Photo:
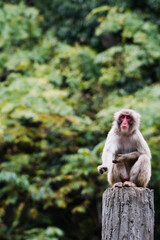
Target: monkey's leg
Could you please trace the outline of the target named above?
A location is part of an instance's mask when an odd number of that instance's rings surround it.
[[[132,167],[130,173],[130,181],[136,184],[136,186],[141,187],[146,187],[150,179],[151,175],[151,170],[150,159],[144,154],[142,155],[141,155]]]
[[[124,163],[116,163],[118,164],[113,164],[112,169],[108,174],[108,180],[111,185],[114,186],[122,187],[123,182],[127,181],[129,180],[129,176]]]

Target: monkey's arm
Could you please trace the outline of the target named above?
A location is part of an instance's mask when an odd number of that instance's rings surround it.
[[[113,156],[112,152],[111,152],[108,150],[105,151],[105,149],[103,150],[102,159],[102,165],[100,165],[97,167],[98,171],[102,174],[107,171],[109,171],[109,170],[111,167]]]
[[[141,154],[139,155],[144,155],[148,157],[150,160],[151,158],[151,153],[147,143],[143,137],[140,131],[138,131],[138,139],[137,143],[138,141],[137,151]]]
[[[102,156],[102,165],[100,165],[97,167],[98,171],[102,174],[107,171],[110,171],[112,167],[112,162],[115,157],[115,154],[117,150],[117,147],[115,135],[112,132],[112,128],[108,135],[106,141],[103,151]]]
[[[124,154],[118,154],[116,155],[114,161],[113,159],[113,163],[118,163],[122,162],[126,161],[124,162],[128,161],[133,162],[137,161],[137,160],[141,154],[138,152],[137,151],[133,152]]]

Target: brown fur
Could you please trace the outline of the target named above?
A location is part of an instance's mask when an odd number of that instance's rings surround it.
[[[98,166],[98,171],[101,173],[108,171],[108,180],[111,185],[118,186],[124,185],[125,186],[133,186],[135,185],[141,187],[145,187],[148,183],[150,179],[151,173],[151,166],[150,162],[151,156],[150,150],[147,144],[139,130],[140,120],[140,114],[133,110],[129,109],[122,109],[114,114],[114,119],[112,127],[107,137],[102,156],[102,165]],[[121,131],[119,119],[121,114],[128,114],[132,117],[133,121],[132,121],[128,130],[124,132]]]

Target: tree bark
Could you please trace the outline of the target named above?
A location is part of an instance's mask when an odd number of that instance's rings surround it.
[[[103,195],[102,214],[102,240],[153,240],[154,238],[154,194],[152,190],[146,188],[130,187],[125,187],[121,188],[116,187],[110,188],[105,191]]]

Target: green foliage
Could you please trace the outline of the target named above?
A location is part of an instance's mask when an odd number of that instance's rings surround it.
[[[44,231],[44,229],[35,228],[35,229],[28,230],[25,232],[25,236],[24,239],[29,240],[56,240],[59,238],[57,237],[63,236],[63,232],[58,228],[52,227],[47,227]]]
[[[103,13],[104,16],[98,19],[100,23],[96,30],[96,35],[101,36],[113,36],[110,34],[116,34],[119,40],[116,46],[113,46],[97,55],[96,62],[102,66],[101,71],[102,75],[99,80],[102,85],[106,85],[107,87],[114,86],[120,87],[122,86],[124,90],[128,92],[132,92],[140,88],[153,82],[157,82],[159,79],[159,72],[157,72],[157,66],[160,59],[159,49],[160,49],[160,37],[159,30],[157,25],[143,19],[141,15],[137,13],[132,12],[116,6],[114,7],[105,6],[93,10],[88,16],[89,19],[99,13]],[[147,71],[147,68],[152,68],[152,71]],[[134,81],[134,85],[130,83]],[[107,10],[106,16],[104,14]]]
[[[65,41],[71,44],[77,42],[83,44],[89,43],[93,46],[97,46],[99,41],[93,34],[95,26],[96,26],[96,21],[94,20],[89,23],[85,22],[85,18],[90,11],[94,8],[97,7],[105,2],[104,0],[92,0],[88,1],[82,0],[69,0],[65,1],[61,0],[45,0],[47,1],[31,0],[29,1],[25,0],[24,2],[28,5],[34,5],[40,12],[43,16],[45,21],[43,21],[41,25],[44,30],[51,28],[53,29],[57,36],[60,40]],[[5,0],[5,2],[9,2],[17,4],[19,3],[19,0]]]
[[[30,46],[33,40],[39,38],[41,34],[41,30],[37,25],[37,20],[38,20],[42,19],[38,15],[38,10],[34,8],[28,8],[26,12],[26,7],[23,3],[16,6],[15,4],[14,6],[9,4],[4,5],[2,9],[1,7],[0,14],[0,26],[1,24],[0,33],[0,47],[4,47],[7,49],[13,45],[17,46],[18,45],[23,44],[27,45],[27,40],[28,42],[31,38]]]
[[[160,154],[159,150],[160,118],[159,108],[160,104],[159,63],[159,41],[160,35],[158,25],[142,14],[114,5],[114,1],[109,1],[110,5],[103,6],[103,1],[69,1],[33,1],[26,1],[26,5],[23,1],[0,1],[0,49],[0,107],[1,111],[0,122],[0,152],[1,156],[0,169],[0,239],[8,240],[13,239],[19,240],[64,239],[88,240],[88,236],[94,240],[99,239],[100,229],[100,222],[99,218],[102,193],[107,186],[106,175],[100,177],[97,172],[97,166],[101,161],[101,155],[106,135],[110,128],[114,111],[123,107],[132,108],[140,112],[142,116],[141,129],[151,148],[153,158],[152,162],[153,174],[150,186],[156,189],[160,182],[158,162]],[[156,194],[156,202],[159,202],[159,194]],[[77,43],[88,43],[85,47]],[[112,44],[108,44],[110,38]],[[95,36],[93,31],[96,27]],[[100,5],[100,8],[93,8]],[[91,9],[91,13],[86,17]]]

